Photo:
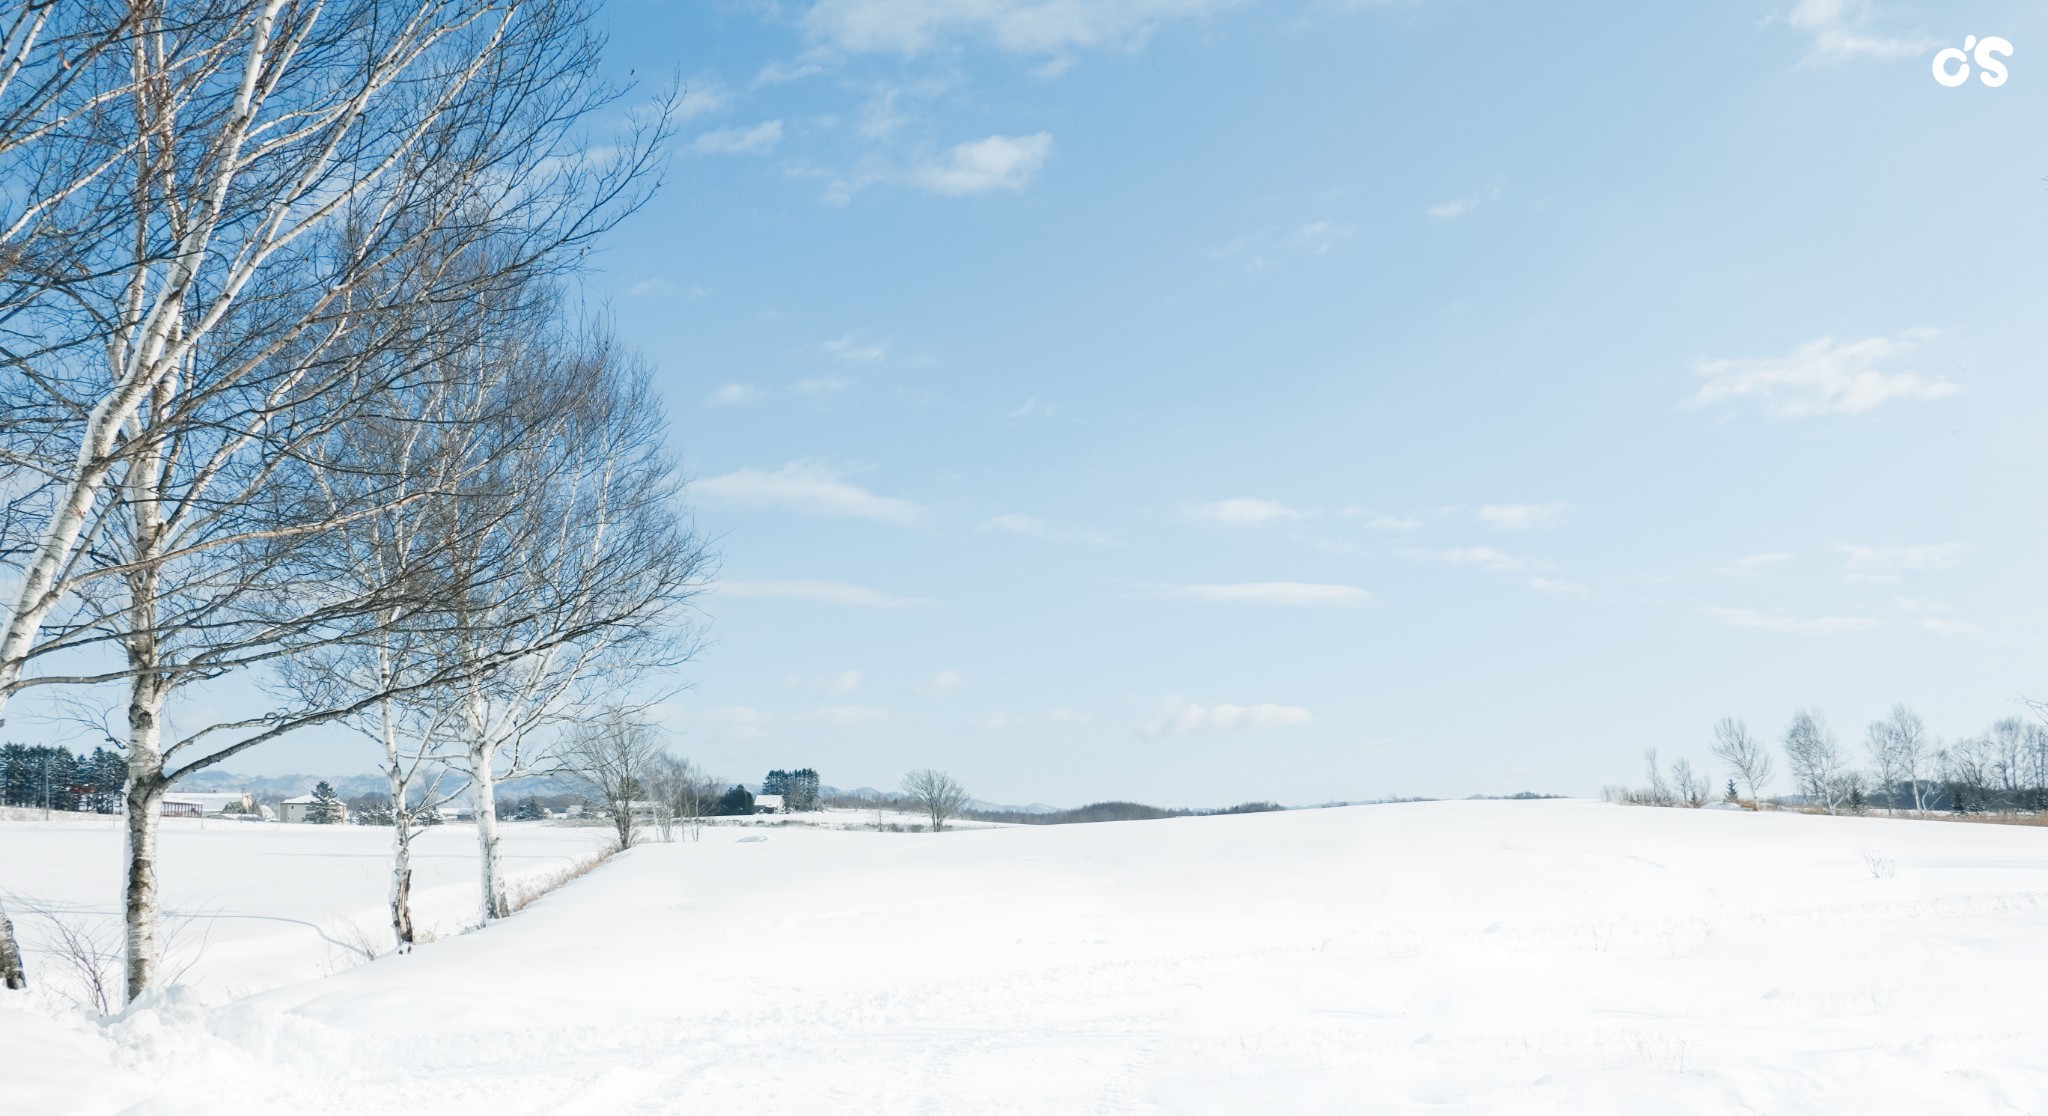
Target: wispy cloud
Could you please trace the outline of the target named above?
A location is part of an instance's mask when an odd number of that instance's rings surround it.
[[[1487,545],[1474,547],[1456,548],[1438,552],[1425,552],[1422,556],[1448,564],[1472,566],[1484,569],[1502,571],[1520,569],[1525,564],[1520,560]]]
[[[1727,566],[1722,568],[1721,572],[1735,576],[1758,576],[1784,564],[1795,560],[1796,556],[1790,553],[1780,552],[1769,552],[1749,555],[1735,560]]]
[[[1238,497],[1211,502],[1186,505],[1180,510],[1185,518],[1198,522],[1237,527],[1262,526],[1305,518],[1312,513],[1292,508],[1280,502],[1252,497]]]
[[[855,364],[867,364],[879,361],[886,357],[888,350],[886,344],[862,339],[858,334],[850,333],[824,342],[821,347],[828,355],[837,360]]]
[[[1033,179],[1049,157],[1053,146],[1053,137],[1048,131],[1026,136],[994,135],[954,146],[943,157],[920,166],[912,175],[913,183],[932,193],[951,196],[973,195],[1001,190],[1020,191]]]
[[[738,599],[796,600],[836,605],[882,609],[910,608],[930,604],[929,599],[901,597],[868,587],[831,581],[797,579],[793,580],[729,580],[716,583],[713,590],[716,594]]]
[[[1502,193],[1502,185],[1496,184],[1488,188],[1480,190],[1466,196],[1430,206],[1426,209],[1427,215],[1440,220],[1454,220],[1468,214],[1482,206],[1498,200]]]
[[[1078,50],[1125,47],[1139,43],[1158,27],[1173,21],[1203,18],[1240,0],[922,0],[820,0],[803,16],[803,28],[816,42],[839,50],[917,55],[957,40],[985,40],[1005,51],[1018,54],[1059,55]]]
[[[1494,528],[1504,530],[1524,530],[1553,526],[1560,520],[1568,505],[1561,503],[1541,503],[1537,504],[1512,504],[1486,505],[1479,508],[1476,514],[1480,521]]]
[[[854,387],[854,381],[848,377],[836,373],[810,377],[796,381],[791,389],[799,394],[814,397],[843,393]]]
[[[1358,233],[1357,225],[1324,219],[1288,227],[1278,226],[1236,237],[1210,253],[1211,259],[1238,261],[1248,271],[1256,273],[1274,269],[1287,256],[1325,256]]]
[[[716,113],[727,107],[731,100],[730,93],[723,84],[711,77],[700,77],[690,81],[685,85],[682,98],[676,107],[675,114],[678,118],[685,121]]]
[[[1870,4],[1865,0],[1795,0],[1786,17],[1787,25],[1812,37],[1812,56],[1822,60],[1835,61],[1859,58],[1889,59],[1911,56],[1932,48],[1935,41],[1926,35],[1906,36],[1879,33],[1871,29]]]
[[[1190,703],[1176,695],[1162,700],[1156,716],[1143,727],[1144,734],[1154,736],[1177,736],[1214,731],[1224,732],[1295,727],[1312,723],[1313,715],[1304,707],[1266,703],[1243,705],[1227,703],[1208,705]]]
[[[779,119],[766,121],[749,127],[735,127],[719,129],[701,134],[692,142],[692,149],[701,154],[720,155],[745,155],[764,154],[772,150],[782,138],[782,123]]]
[[[1153,595],[1163,598],[1235,604],[1251,604],[1314,608],[1357,607],[1370,604],[1374,598],[1370,591],[1351,585],[1295,582],[1253,582],[1249,583],[1231,583],[1155,585],[1146,586]]]
[[[710,393],[705,400],[706,406],[718,407],[751,405],[760,402],[767,394],[753,385],[735,382],[723,385]]]
[[[775,470],[748,468],[697,482],[693,489],[701,496],[734,504],[778,508],[824,517],[865,519],[902,525],[919,523],[926,514],[921,506],[909,500],[879,495],[842,480],[834,470],[814,461],[797,460]]]
[[[1981,626],[1973,623],[1940,617],[1927,617],[1922,619],[1921,624],[1926,629],[1945,636],[1964,637],[1973,637],[1985,635],[1985,629]]]
[[[1540,577],[1535,577],[1528,582],[1532,588],[1545,593],[1564,596],[1581,596],[1589,594],[1590,590],[1586,586],[1569,581]]]
[[[1040,518],[1020,513],[1006,513],[992,518],[982,524],[978,530],[1003,533],[1053,541],[1068,541],[1107,546],[1122,545],[1121,540],[1095,531],[1083,529],[1060,527]]]
[[[1093,719],[1091,714],[1062,707],[1048,710],[1040,714],[1017,714],[1006,712],[993,712],[984,717],[982,723],[984,728],[996,730],[1037,725],[1056,725],[1085,724]]]
[[[705,729],[728,741],[753,741],[767,738],[778,718],[773,714],[748,705],[704,708],[683,708],[672,713],[673,719],[685,725]]]
[[[1696,408],[1754,399],[1779,416],[1796,417],[1826,414],[1861,414],[1893,400],[1937,399],[1955,394],[1962,389],[1952,381],[1908,371],[1884,370],[1937,334],[1934,330],[1914,329],[1895,335],[1839,344],[1827,336],[1802,345],[1785,357],[1704,360],[1695,364],[1695,372],[1706,381],[1686,403]]]
[[[858,691],[864,682],[864,673],[859,670],[849,670],[819,677],[792,674],[785,677],[783,684],[785,688],[804,688],[821,690],[826,693],[838,695],[850,694]]]
[[[1878,626],[1879,621],[1866,617],[1795,617],[1764,613],[1740,608],[1714,607],[1706,610],[1708,615],[1729,626],[1790,634],[1822,636],[1864,631]]]
[[[967,684],[967,678],[961,671],[949,668],[936,673],[915,688],[915,692],[922,695],[931,695],[947,693],[963,687]]]
[[[1016,421],[1033,418],[1048,418],[1057,414],[1059,410],[1058,404],[1051,402],[1045,402],[1034,396],[1006,413],[1006,417]]]
[[[1897,547],[1878,547],[1847,545],[1837,548],[1845,557],[1851,573],[1884,574],[1949,569],[1957,565],[1968,546],[1958,541],[1938,544]]]
[[[795,719],[802,722],[815,724],[846,725],[870,723],[886,719],[890,714],[885,708],[847,705],[838,705],[798,715]]]

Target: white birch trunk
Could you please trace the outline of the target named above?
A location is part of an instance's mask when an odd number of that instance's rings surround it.
[[[414,942],[414,931],[409,904],[411,875],[410,854],[411,823],[405,812],[409,773],[399,752],[395,725],[388,698],[382,705],[382,736],[385,749],[394,834],[392,869],[389,898],[395,947],[400,952],[409,952]]]
[[[503,876],[495,799],[495,777],[492,769],[496,748],[490,745],[471,746],[469,753],[473,782],[473,799],[480,853],[483,917],[487,921],[510,916],[509,901]]]
[[[126,998],[130,1003],[156,984],[161,970],[161,939],[157,864],[161,803],[167,786],[162,778],[160,703],[153,680],[144,675],[136,679],[131,700],[128,767],[129,775],[126,797],[126,882],[125,886]]]

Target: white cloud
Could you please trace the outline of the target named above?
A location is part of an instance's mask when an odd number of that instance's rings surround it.
[[[852,389],[855,381],[841,374],[827,374],[802,379],[792,385],[792,389],[801,395],[818,396],[842,393]]]
[[[1916,372],[1881,370],[1937,334],[1933,330],[1913,329],[1891,337],[1877,337],[1841,344],[1826,336],[1800,346],[1786,357],[1704,360],[1695,364],[1695,372],[1707,381],[1686,403],[1695,408],[1753,398],[1777,415],[1791,417],[1834,413],[1859,414],[1893,400],[1932,399],[1953,395],[1962,389],[1948,379],[1927,378]]]
[[[1821,636],[1863,631],[1876,627],[1879,621],[1866,617],[1817,617],[1805,618],[1766,614],[1746,609],[1716,607],[1706,610],[1708,614],[1728,626],[1792,634]]]
[[[1031,397],[1022,404],[1007,413],[1007,417],[1014,420],[1020,420],[1037,417],[1051,417],[1057,414],[1059,409],[1057,403],[1042,402],[1036,397]]]
[[[1239,236],[1211,252],[1210,257],[1217,260],[1241,260],[1245,271],[1257,273],[1274,269],[1286,255],[1325,255],[1356,234],[1358,226],[1324,219],[1305,223],[1291,228],[1269,227],[1258,232]]]
[[[1531,578],[1529,585],[1539,591],[1556,595],[1586,595],[1591,591],[1585,586],[1572,582],[1541,577]]]
[[[800,715],[794,719],[808,723],[847,725],[870,723],[886,719],[889,715],[887,710],[882,708],[845,705],[831,707]]]
[[[738,382],[723,385],[709,394],[706,399],[706,406],[743,406],[757,403],[766,396],[758,387]]]
[[[1514,570],[1522,567],[1522,561],[1489,546],[1462,547],[1426,555],[1440,561],[1455,565],[1469,565],[1491,570]]]
[[[938,672],[917,687],[916,692],[920,694],[938,694],[945,693],[961,688],[967,684],[967,677],[961,672],[954,669],[946,669]]]
[[[1094,531],[1058,527],[1040,518],[1020,513],[1006,513],[994,517],[982,524],[979,529],[1053,541],[1071,541],[1107,546],[1122,545],[1120,540]]]
[[[882,360],[887,354],[887,346],[881,343],[864,341],[855,334],[850,333],[825,342],[821,346],[826,353],[835,359],[849,363],[866,364]]]
[[[1455,220],[1490,202],[1498,200],[1502,192],[1502,185],[1496,184],[1489,188],[1480,190],[1461,198],[1428,207],[1426,211],[1429,216],[1441,220]]]
[[[1079,49],[1123,46],[1137,43],[1159,26],[1177,20],[1201,18],[1231,5],[1238,0],[820,0],[803,17],[803,27],[816,40],[844,50],[917,54],[956,38],[986,38],[1005,51],[1026,54],[1056,54]]]
[[[1038,715],[995,712],[983,717],[982,724],[984,728],[997,730],[1039,724],[1083,724],[1092,721],[1092,715],[1067,708],[1055,708]]]
[[[1813,56],[1830,61],[1862,57],[1885,59],[1910,56],[1931,48],[1934,41],[1924,36],[1910,38],[1869,32],[1869,5],[1866,0],[1795,0],[1786,18],[1788,25],[1811,36],[1813,41]]]
[[[924,509],[912,501],[879,495],[841,480],[833,470],[814,462],[799,459],[773,471],[752,467],[697,482],[694,488],[699,495],[736,504],[781,508],[807,514],[839,518],[857,518],[904,525],[914,524],[924,519]]]
[[[1757,576],[1776,566],[1795,560],[1795,554],[1781,552],[1770,552],[1749,555],[1736,560],[1723,570],[1723,572],[1739,576]]]
[[[800,674],[788,674],[783,681],[783,687],[792,689],[801,688],[818,690],[825,693],[837,695],[857,692],[863,683],[864,675],[860,670],[849,670],[821,676],[808,676]]]
[[[1192,704],[1177,696],[1163,699],[1158,714],[1142,730],[1148,735],[1185,735],[1199,732],[1258,730],[1307,725],[1314,717],[1307,708],[1267,703],[1246,706],[1227,703],[1212,705]]]
[[[863,586],[829,581],[800,580],[743,580],[718,582],[713,585],[714,593],[738,599],[769,599],[796,600],[837,605],[883,609],[909,608],[929,604],[927,599],[901,597]]]
[[[1948,543],[1888,548],[1846,545],[1838,548],[1846,557],[1849,570],[1857,574],[1880,575],[1954,568],[1968,547],[1965,543]]]
[[[950,149],[943,159],[925,164],[914,172],[911,181],[930,192],[952,196],[974,195],[999,190],[1019,191],[1025,187],[1043,165],[1052,150],[1053,138],[1048,131],[1026,136],[992,135],[984,139],[962,143]]]
[[[1357,226],[1349,224],[1340,224],[1325,220],[1321,220],[1300,225],[1288,234],[1284,242],[1286,246],[1300,252],[1317,255],[1326,254],[1339,244],[1355,235]]]
[[[1292,582],[1156,585],[1147,587],[1156,595],[1165,598],[1212,602],[1275,605],[1289,607],[1357,607],[1371,603],[1373,596],[1369,591],[1350,585]]]
[[[1231,526],[1262,526],[1274,523],[1304,518],[1309,514],[1276,501],[1247,497],[1238,497],[1183,507],[1182,513],[1186,518],[1196,521]]]
[[[1357,506],[1349,506],[1337,513],[1344,518],[1363,519],[1366,527],[1373,530],[1399,532],[1411,532],[1419,529],[1422,525],[1422,521],[1414,516],[1398,517],[1375,512],[1371,509]]]
[[[731,95],[722,84],[711,78],[701,77],[686,83],[682,98],[676,107],[675,114],[679,120],[688,120],[715,113],[726,107],[731,101]]]
[[[1497,529],[1510,530],[1522,530],[1552,526],[1557,522],[1568,506],[1562,503],[1545,503],[1541,504],[1520,504],[1486,505],[1478,509],[1477,516],[1481,521]]]
[[[1971,637],[1985,635],[1985,630],[1982,626],[1967,622],[1937,617],[1927,617],[1922,620],[1922,626],[1928,630],[1944,635]]]
[[[782,136],[782,124],[779,119],[766,121],[749,127],[731,127],[704,133],[696,137],[692,144],[693,149],[701,154],[724,155],[742,155],[765,154],[778,144]]]
[[[702,709],[683,709],[676,712],[673,718],[687,725],[705,727],[716,731],[725,739],[735,741],[759,740],[765,738],[776,719],[774,715],[749,706],[733,706]]]

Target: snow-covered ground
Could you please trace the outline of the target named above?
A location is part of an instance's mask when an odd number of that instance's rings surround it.
[[[0,1009],[0,1048],[31,1031],[77,1084],[60,1110],[189,1113],[253,1104],[296,1112],[773,1113],[1815,1113],[2038,1112],[2048,1108],[2048,966],[2048,830],[1990,825],[1649,809],[1557,801],[1418,804],[1095,825],[898,835],[804,828],[708,828],[701,843],[643,846],[487,930],[225,1003],[230,973],[211,972],[214,991],[159,999],[94,1033],[73,1034]],[[183,851],[248,891],[241,905],[341,851],[192,840]],[[4,826],[0,838],[10,889],[21,857],[50,839]],[[1874,876],[1866,851],[1896,864],[1891,878]],[[113,886],[111,866],[80,887]]]

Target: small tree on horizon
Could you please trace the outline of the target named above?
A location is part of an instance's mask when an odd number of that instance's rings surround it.
[[[934,832],[942,831],[946,821],[958,816],[968,803],[969,798],[964,786],[947,773],[931,769],[921,769],[907,774],[902,781],[903,793],[929,818]]]

